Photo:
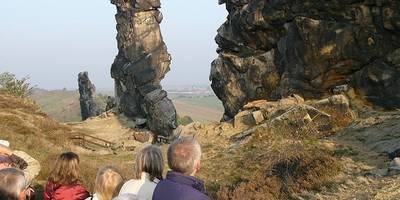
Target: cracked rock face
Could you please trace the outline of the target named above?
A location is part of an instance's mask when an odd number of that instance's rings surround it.
[[[331,95],[334,87],[347,84],[364,103],[388,109],[400,108],[400,2],[392,0],[348,0],[330,1],[308,0],[279,0],[219,0],[221,4],[225,3],[229,13],[228,20],[219,28],[216,40],[219,46],[217,51],[219,55],[217,59],[213,61],[210,77],[213,89],[224,104],[225,110],[225,119],[231,119],[247,102],[259,99],[277,100],[295,93],[307,98],[323,98]]]
[[[173,129],[177,128],[176,119],[176,113],[175,108],[170,99],[168,99],[166,92],[162,90],[160,82],[169,70],[171,58],[163,41],[159,24],[163,19],[160,9],[160,0],[111,0],[112,4],[116,5],[117,9],[117,13],[115,16],[117,24],[117,39],[119,51],[112,66],[111,71],[112,76],[115,80],[116,100],[119,108],[124,114],[132,119],[138,118],[143,119],[147,119],[147,125],[150,130],[159,135],[166,136],[171,136]]]
[[[89,78],[88,73],[89,72],[82,72],[78,74],[78,84],[79,88],[80,98],[81,116],[83,121],[91,117],[97,116],[101,113],[99,109],[94,100],[95,92],[96,90],[94,84],[92,84]]]

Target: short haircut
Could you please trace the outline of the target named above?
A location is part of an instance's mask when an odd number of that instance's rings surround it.
[[[96,178],[95,188],[94,190],[97,195],[98,195],[99,199],[111,199],[116,196],[117,196],[120,188],[121,188],[123,181],[123,179],[121,175],[116,168],[115,168],[111,166],[106,166],[98,170],[98,172]]]
[[[155,145],[149,145],[140,150],[136,155],[136,159],[134,167],[134,178],[139,180],[141,177],[142,172],[147,172],[150,176],[150,180],[152,181],[156,178],[160,180],[162,179],[162,175],[164,167],[164,161],[162,153],[160,147],[159,147]]]
[[[24,173],[20,170],[15,168],[8,168],[0,170],[0,199],[5,200],[18,200],[20,193],[24,191],[27,187],[27,181],[26,181]]]
[[[79,180],[79,156],[76,154],[72,152],[68,152],[61,154],[56,161],[55,165],[52,171],[50,172],[49,181],[59,185],[71,185],[77,183]]]
[[[201,149],[200,145],[195,138],[191,137],[181,137],[175,141],[169,146],[168,153],[168,163],[170,168],[174,171],[182,173],[188,175],[192,174],[194,170],[194,166],[197,161],[200,161],[201,157]]]

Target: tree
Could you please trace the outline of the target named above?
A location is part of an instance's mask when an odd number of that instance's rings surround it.
[[[34,89],[29,82],[30,78],[28,77],[24,77],[20,79],[18,79],[14,74],[7,72],[5,72],[0,74],[0,91],[7,93],[7,94],[23,98],[25,98],[32,94],[33,89]]]

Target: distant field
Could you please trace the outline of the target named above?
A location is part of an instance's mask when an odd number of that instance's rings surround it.
[[[43,111],[53,118],[61,122],[75,122],[81,120],[79,100],[79,95],[78,91],[58,90],[51,91],[41,90],[36,90],[32,96],[32,99],[36,101]],[[223,112],[223,106],[216,96],[212,95],[205,95],[169,94],[169,98],[171,98],[175,105],[179,116],[190,116],[195,121],[207,122],[218,121],[221,119]]]
[[[183,95],[169,94],[169,96],[173,101],[178,113],[178,115],[183,116],[190,116],[194,121],[209,122],[214,121],[218,121],[222,118],[223,112],[223,107],[221,102],[216,96],[212,95]]]
[[[79,100],[79,95],[78,91],[56,90],[52,91],[38,90],[33,93],[32,98],[41,107],[42,111],[48,114],[52,118],[57,120],[61,122],[72,122],[81,121],[80,107]]]

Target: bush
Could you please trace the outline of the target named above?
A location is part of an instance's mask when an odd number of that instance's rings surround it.
[[[225,200],[252,199],[256,200],[271,199],[290,199],[294,196],[304,191],[316,190],[322,187],[331,185],[335,177],[341,169],[339,161],[334,157],[334,153],[324,147],[313,134],[306,130],[296,131],[283,127],[269,127],[259,129],[237,149],[228,151],[226,157],[217,157],[203,161],[206,166],[216,162],[220,163],[216,166],[223,170],[225,175],[221,176],[217,174],[210,175],[210,177],[216,177],[208,181],[207,190],[212,199]],[[217,170],[217,173],[221,173],[221,170]],[[218,162],[218,161],[224,160],[224,162]]]
[[[184,126],[189,124],[193,122],[194,122],[192,118],[188,116],[180,117],[178,115],[177,119],[178,117],[177,121],[179,125],[184,125]]]
[[[34,88],[33,88],[29,82],[30,77],[24,77],[20,79],[17,78],[14,74],[7,72],[0,74],[0,91],[4,92],[4,93],[18,97],[25,98],[31,95]]]

